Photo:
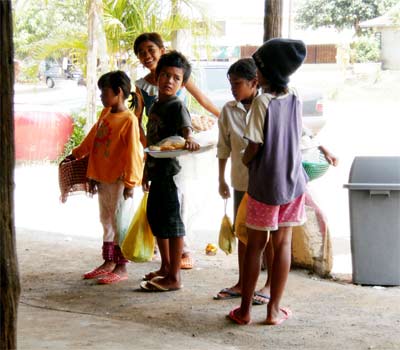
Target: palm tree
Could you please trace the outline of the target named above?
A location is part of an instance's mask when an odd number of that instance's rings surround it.
[[[197,23],[200,21],[207,23],[205,11],[193,0],[172,0],[168,2],[157,0],[104,0],[104,20],[109,54],[119,54],[126,53],[132,50],[132,46],[135,38],[142,33],[156,31],[167,41],[171,40],[173,31],[183,29],[189,29],[194,35],[198,34]],[[209,29],[209,26],[204,27],[203,34],[205,30]]]
[[[99,19],[99,24],[103,18],[105,38],[105,45],[110,62],[106,70],[112,69],[117,66],[117,57],[129,58],[131,63],[136,64],[138,62],[132,52],[133,41],[138,35],[144,32],[156,31],[160,33],[165,40],[170,41],[175,30],[188,29],[195,35],[205,35],[210,27],[203,9],[196,4],[195,0],[171,0],[171,2],[163,0],[68,0],[63,5],[68,8],[69,3],[80,8],[84,14],[85,6],[91,20],[92,16]],[[50,34],[33,41],[21,49],[31,57],[39,61],[48,57],[59,58],[73,54],[75,59],[85,72],[88,63],[87,81],[89,94],[88,103],[89,121],[86,125],[90,127],[94,119],[94,87],[96,80],[96,70],[93,66],[99,57],[97,50],[102,48],[101,42],[102,30],[97,29],[101,26],[85,23],[86,26],[73,26],[65,20],[68,31],[63,30],[64,25],[58,25]],[[35,6],[38,12],[38,3],[32,0],[15,0],[13,1],[28,10],[30,4]],[[97,39],[87,37],[89,33],[97,35]],[[54,12],[54,4],[49,2],[49,8]],[[199,21],[208,25],[198,26]],[[87,57],[90,50],[94,56]],[[93,29],[88,32],[87,26]],[[102,63],[106,60],[99,59]]]
[[[143,32],[156,31],[160,33],[165,40],[169,41],[173,32],[180,29],[189,29],[194,36],[203,35],[210,27],[196,25],[200,22],[207,23],[204,11],[195,0],[171,0],[171,2],[163,0],[99,0],[103,7],[104,28],[106,37],[107,52],[111,60],[110,67],[115,66],[113,58],[117,56],[127,55],[131,52],[134,39]],[[66,18],[64,24],[60,23],[47,34],[35,37],[29,43],[19,39],[20,28],[16,28],[16,40],[19,52],[39,61],[49,57],[59,58],[72,53],[84,71],[86,67],[88,43],[87,21],[84,26],[71,24]],[[36,12],[29,12],[30,8],[43,12],[54,11],[54,2],[48,2],[44,9],[36,9],[42,0],[13,0],[16,6],[15,17],[18,23],[19,18],[25,16],[29,13],[30,17],[25,20],[28,25],[31,17],[38,17]],[[85,18],[86,9],[89,4],[89,0],[69,0],[63,3],[63,7],[74,6],[81,9],[80,19]],[[26,32],[22,32],[22,37]]]

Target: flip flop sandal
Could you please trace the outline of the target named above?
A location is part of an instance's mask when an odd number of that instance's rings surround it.
[[[270,296],[263,294],[259,292],[255,292],[252,301],[252,305],[264,305],[268,304],[269,300],[270,300]],[[264,300],[257,299],[256,297],[262,298]]]
[[[106,276],[102,278],[98,279],[98,284],[111,284],[120,282],[128,279],[128,276],[121,276],[117,274],[111,272]]]
[[[153,278],[160,277],[164,277],[163,275],[159,275],[155,272],[157,271],[152,271],[150,272],[144,276],[143,276],[142,280],[145,281],[149,281],[153,279]]]
[[[239,307],[230,311],[228,315],[227,316],[229,319],[239,325],[247,325],[251,324],[251,320],[247,321],[244,320],[240,318],[236,315],[236,311],[237,311],[241,308]]]
[[[215,300],[227,300],[241,297],[241,293],[237,292],[236,292],[230,288],[225,288],[221,290],[220,290],[218,294],[212,298]],[[221,294],[225,294],[226,295],[221,295]]]
[[[83,275],[83,279],[93,279],[97,277],[107,275],[111,273],[112,272],[103,269],[97,268],[94,269],[88,272]]]
[[[178,288],[167,288],[157,283],[158,278],[157,277],[149,281],[142,281],[140,284],[140,288],[148,292],[164,292],[175,291],[180,289],[184,286],[182,286]],[[158,277],[162,278],[161,276]]]
[[[181,269],[192,269],[193,267],[193,259],[191,255],[186,255],[188,256],[182,257],[181,262]]]

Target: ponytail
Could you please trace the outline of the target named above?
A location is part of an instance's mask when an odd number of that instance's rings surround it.
[[[128,102],[128,108],[132,110],[135,110],[133,109],[137,108],[138,102],[137,96],[135,92],[130,92],[129,94],[130,98]]]

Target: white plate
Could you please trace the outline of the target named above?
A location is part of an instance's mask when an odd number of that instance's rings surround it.
[[[211,145],[201,146],[199,150],[198,151],[190,152],[187,150],[177,150],[157,151],[153,151],[146,147],[144,151],[153,157],[158,158],[174,158],[180,156],[189,154],[193,154],[193,155],[207,151],[211,149],[216,145],[212,144]]]

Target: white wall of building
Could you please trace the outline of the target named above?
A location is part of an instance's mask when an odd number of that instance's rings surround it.
[[[396,70],[400,69],[400,29],[390,28],[382,28],[378,30],[381,31],[381,41],[382,39],[381,48],[381,55],[382,65],[383,69],[392,69]]]

